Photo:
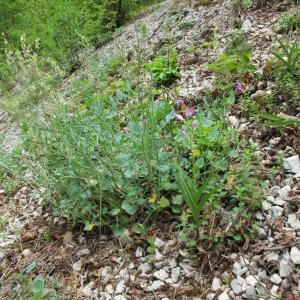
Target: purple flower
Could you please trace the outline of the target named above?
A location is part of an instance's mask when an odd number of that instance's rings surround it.
[[[181,99],[177,101],[177,107],[179,110],[184,103],[184,101]]]
[[[188,117],[193,116],[195,112],[193,108],[191,108],[187,107],[185,112],[185,116]]]
[[[238,95],[239,95],[243,94],[244,90],[243,85],[241,82],[237,82],[235,85],[235,90]]]
[[[192,126],[196,128],[196,126],[197,128],[199,124],[198,120],[194,120],[192,123]]]
[[[175,114],[175,118],[180,121],[184,121],[184,120],[183,116],[179,114]]]
[[[251,85],[247,85],[245,88],[245,90],[246,92],[250,91],[251,87]]]

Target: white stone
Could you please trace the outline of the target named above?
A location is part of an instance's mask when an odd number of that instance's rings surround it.
[[[91,289],[94,287],[94,283],[93,281],[91,282],[84,287],[81,291],[81,293],[85,296],[89,298],[92,298],[93,294],[93,290]]]
[[[125,292],[126,288],[125,282],[126,281],[122,280],[117,284],[115,292],[116,294],[120,294],[124,292]]]
[[[288,221],[287,221],[288,223],[293,229],[300,230],[300,223],[299,219],[298,219],[296,214],[290,214],[288,217]]]
[[[241,294],[243,290],[242,291],[242,287],[236,279],[234,279],[231,283],[230,285],[235,295],[239,295]]]
[[[236,262],[233,264],[232,271],[235,275],[242,275],[246,273],[248,269],[247,268],[247,267],[242,268],[241,264],[238,262]]]
[[[171,278],[173,282],[173,283],[177,283],[178,279],[180,275],[180,267],[174,267],[176,268],[172,268],[171,273]]]
[[[283,166],[286,170],[291,171],[291,172],[296,174],[300,172],[300,164],[299,155],[295,155],[288,158],[284,159],[283,160]]]
[[[206,300],[214,300],[216,295],[217,294],[211,293],[210,293],[206,296]]]
[[[277,285],[273,285],[270,291],[271,297],[271,299],[279,299],[277,298],[280,294],[280,289]]]
[[[123,296],[121,295],[118,295],[114,296],[114,299],[117,300],[125,300],[127,299]]]
[[[154,242],[154,245],[158,248],[160,248],[164,246],[165,244],[165,242],[159,238],[156,238]]]
[[[138,270],[141,270],[143,274],[144,272],[145,274],[151,271],[152,269],[151,265],[148,263],[145,263],[141,264],[138,268]]]
[[[136,248],[135,255],[138,259],[139,258],[143,256],[144,250],[142,247],[139,246]]]
[[[266,239],[267,237],[267,236],[266,232],[263,228],[259,227],[257,229],[257,234],[258,238],[262,240],[262,239]]]
[[[276,186],[272,187],[269,191],[269,194],[274,197],[278,196],[278,192],[280,189],[280,187]]]
[[[274,216],[274,218],[282,216],[284,209],[282,207],[278,206],[272,206],[271,209],[271,214],[273,218]]]
[[[268,253],[265,257],[265,260],[268,261],[277,261],[278,259],[278,254],[274,252],[270,252],[272,253]]]
[[[154,281],[153,281],[150,287],[150,290],[154,290],[154,291],[159,289],[165,285],[166,284],[162,281],[160,280],[156,280]]]
[[[251,28],[252,25],[250,20],[248,19],[247,19],[243,22],[242,27],[241,29],[245,32],[249,32]]]
[[[256,277],[252,275],[248,275],[246,278],[246,283],[251,286],[256,286],[254,285],[258,282],[257,281]]]
[[[110,283],[109,285],[105,287],[105,292],[109,294],[113,294],[114,293],[114,289],[112,285]]]
[[[258,299],[257,294],[255,287],[251,286],[249,286],[248,288],[247,286],[246,292],[247,293],[243,294],[243,298],[251,300],[256,300]]]
[[[0,262],[4,259],[6,255],[5,254],[4,252],[0,251]]]
[[[163,281],[169,277],[168,273],[163,269],[160,270],[155,272],[154,271],[153,275],[155,278],[160,280]]]
[[[291,187],[288,185],[285,186],[278,191],[279,195],[279,196],[284,198],[288,196],[289,192],[291,191]]]
[[[222,283],[220,279],[215,277],[214,279],[213,277],[212,286],[212,290],[214,291],[218,291],[222,289]]]
[[[230,300],[230,298],[225,290],[223,293],[219,295],[218,300]]]
[[[229,116],[228,119],[231,124],[234,128],[238,128],[239,124],[240,124],[240,120],[235,116]]]
[[[274,273],[270,278],[270,279],[274,284],[279,285],[282,281],[281,277],[276,273]]]
[[[291,249],[290,255],[291,261],[295,264],[299,265],[300,263],[300,252],[298,248],[294,246]]]
[[[165,257],[157,250],[159,249],[155,249],[155,259],[157,260],[161,260]]]
[[[272,205],[271,203],[265,200],[261,202],[263,203],[261,204],[262,206],[263,211],[267,211],[271,209]]]
[[[32,251],[29,249],[24,249],[21,254],[26,258],[28,258],[32,255]]]
[[[82,266],[81,260],[78,261],[72,265],[72,269],[77,272],[81,270]]]
[[[291,275],[292,271],[293,271],[291,267],[286,259],[281,259],[279,263],[279,273],[280,277],[289,277]]]

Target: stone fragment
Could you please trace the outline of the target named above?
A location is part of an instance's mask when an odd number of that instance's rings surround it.
[[[270,293],[273,297],[270,299],[278,299],[278,297],[279,297],[281,293],[280,294],[280,289],[277,285],[273,285],[270,291]]]
[[[300,223],[299,219],[298,219],[296,214],[290,214],[288,217],[288,221],[287,221],[288,223],[293,229],[300,230]]]
[[[291,249],[290,256],[291,260],[294,264],[299,265],[300,263],[300,252],[298,248],[294,246]]]
[[[235,295],[239,295],[243,292],[242,287],[236,279],[234,279],[231,283],[230,285]]]
[[[257,234],[258,238],[262,240],[267,238],[267,236],[266,232],[263,228],[259,227],[257,229]]]
[[[235,275],[242,275],[246,273],[248,269],[246,268],[248,267],[243,267],[242,269],[242,265],[238,262],[237,261],[233,264],[232,271]]]
[[[225,290],[223,293],[219,295],[218,300],[230,300],[230,297],[229,297],[227,292]]]
[[[282,207],[278,206],[272,206],[271,209],[271,214],[273,218],[276,218],[282,216],[284,209]]]
[[[81,260],[78,260],[77,262],[72,265],[72,269],[77,272],[81,270],[82,266],[82,264]]]
[[[270,278],[270,279],[274,284],[279,285],[282,281],[281,277],[276,273],[274,273]]]
[[[262,204],[262,209],[265,211],[267,211],[271,209],[272,205],[269,201],[264,200],[263,202],[262,200],[261,206]]]
[[[116,295],[115,297],[114,295],[114,300],[127,300],[125,299],[127,298],[122,295]]]
[[[4,252],[0,251],[0,263],[3,259],[4,261],[4,259],[6,255]]]
[[[265,260],[268,261],[277,261],[278,259],[278,254],[274,252],[270,252],[272,253],[268,253],[265,257]]]
[[[252,26],[251,21],[248,19],[247,19],[242,23],[242,27],[241,28],[245,33],[250,31],[250,30]]]
[[[300,164],[299,155],[296,155],[283,159],[283,167],[287,170],[291,172],[296,174],[300,172]]]
[[[165,242],[159,238],[156,238],[154,242],[154,245],[158,248],[160,248],[164,246],[165,244]]]
[[[160,280],[163,281],[170,276],[168,274],[164,269],[161,269],[161,270],[154,272],[153,275],[155,278]]]
[[[82,250],[78,251],[77,256],[79,257],[88,256],[90,254],[90,250],[87,248],[83,248],[85,249],[80,249]]]
[[[222,289],[222,283],[220,279],[216,277],[214,279],[213,277],[212,286],[212,290],[216,292]]]
[[[208,295],[207,293],[206,300],[214,300],[216,295],[217,294],[212,293],[209,293]]]
[[[291,187],[288,185],[285,186],[278,191],[280,197],[284,198],[288,196],[290,191],[291,191]]]
[[[172,268],[171,273],[171,278],[173,283],[177,283],[178,280],[180,275],[180,267],[174,267],[176,268]]]
[[[255,93],[250,96],[251,98],[252,99],[259,103],[263,103],[267,95],[267,93],[265,91],[261,90],[257,90]]]
[[[93,290],[92,290],[94,286],[95,285],[93,281],[89,283],[81,290],[81,292],[84,296],[88,298],[92,298],[93,296]]]
[[[122,280],[117,284],[115,291],[116,294],[120,294],[124,292],[125,292],[126,288],[125,282],[126,281]]]
[[[151,271],[152,269],[151,265],[148,263],[145,263],[141,264],[138,268],[138,270],[142,271],[142,273],[146,273],[145,274]]]
[[[21,254],[26,258],[28,258],[32,255],[32,251],[29,249],[24,249]]]
[[[142,247],[139,246],[136,248],[135,255],[138,259],[139,258],[143,256],[144,250]]]
[[[257,293],[255,287],[251,286],[247,287],[245,294],[241,295],[243,296],[243,298],[251,300],[257,300],[258,298]]]
[[[112,294],[114,293],[114,289],[112,285],[113,284],[110,284],[105,287],[105,292],[111,294]]]
[[[240,123],[240,120],[235,116],[229,116],[228,119],[231,124],[234,128],[238,128]]]
[[[155,249],[155,259],[157,260],[161,260],[165,257],[157,250],[159,249]]]
[[[154,280],[156,281],[153,281],[150,287],[150,290],[154,290],[154,291],[159,289],[163,287],[165,284],[163,281],[159,280]]]
[[[248,275],[245,280],[246,280],[246,283],[251,286],[255,286],[256,282],[257,284],[257,278],[256,280],[255,276],[251,275]]]
[[[279,263],[279,273],[280,277],[289,277],[291,275],[292,271],[293,271],[291,267],[286,259],[281,259]]]

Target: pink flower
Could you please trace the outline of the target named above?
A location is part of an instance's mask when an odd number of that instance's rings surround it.
[[[177,107],[179,110],[184,103],[184,101],[181,99],[177,101]]]
[[[183,116],[179,114],[175,114],[175,118],[180,121],[184,121],[184,120]]]
[[[197,128],[199,124],[198,120],[194,120],[192,123],[192,126],[196,128],[196,126]]]
[[[250,91],[251,87],[251,85],[247,85],[245,89],[246,92]]]
[[[193,108],[191,108],[187,107],[185,112],[185,116],[188,117],[193,116],[195,112]]]

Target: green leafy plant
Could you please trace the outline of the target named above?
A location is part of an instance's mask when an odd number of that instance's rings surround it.
[[[23,299],[44,300],[56,300],[57,296],[54,288],[58,288],[59,286],[52,276],[50,276],[46,279],[40,275],[36,276],[32,279],[32,273],[36,270],[37,264],[34,260],[32,263],[25,268],[23,272],[17,274],[16,279],[17,280],[16,285],[13,289],[16,299]],[[47,286],[53,288],[45,294],[44,292],[46,288],[46,283]]]
[[[179,165],[178,168],[178,173],[176,177],[180,190],[183,194],[183,198],[190,210],[194,221],[197,227],[199,224],[199,219],[200,213],[205,205],[213,199],[215,190],[212,186],[217,182],[216,177],[212,175],[207,178],[201,183],[200,187],[197,187],[197,182],[189,176],[187,174]]]
[[[300,69],[300,44],[296,41],[292,43],[289,42],[291,41],[287,41],[281,40],[276,38],[277,42],[279,43],[280,47],[279,51],[275,52],[273,52],[274,56],[278,59],[282,66],[283,70],[283,72],[287,72],[291,74],[292,75],[297,75]]]
[[[299,13],[292,14],[288,13],[286,13],[282,15],[279,20],[279,27],[278,31],[281,33],[288,33],[291,31],[295,30],[300,27],[300,17]]]
[[[169,84],[178,76],[178,72],[177,63],[178,55],[176,51],[169,50],[166,55],[162,55],[158,56],[151,62],[146,65],[152,76],[155,83],[159,85],[164,85]]]
[[[293,117],[283,118],[283,117],[272,114],[258,114],[257,116],[261,119],[265,120],[264,124],[265,126],[276,127],[293,127],[298,128],[300,125],[300,121],[297,117]]]

